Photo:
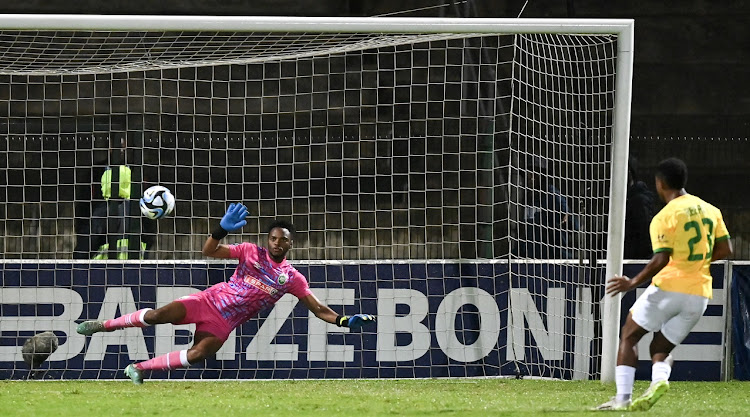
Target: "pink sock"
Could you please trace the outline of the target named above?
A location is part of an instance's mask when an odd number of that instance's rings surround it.
[[[114,319],[104,321],[104,328],[109,331],[114,330],[131,327],[144,327],[150,325],[144,321],[144,317],[147,311],[152,310],[149,308],[145,308],[132,313],[126,314]]]
[[[187,350],[182,350],[180,351],[174,351],[161,356],[159,356],[149,360],[135,364],[134,366],[140,370],[169,370],[187,367],[190,365],[187,359]]]

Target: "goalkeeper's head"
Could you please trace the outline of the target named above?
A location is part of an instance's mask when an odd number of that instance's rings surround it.
[[[294,226],[289,222],[281,220],[276,220],[269,225],[268,232],[268,241],[267,248],[272,259],[277,262],[280,262],[284,260],[288,251],[292,248],[294,236],[296,232]]]

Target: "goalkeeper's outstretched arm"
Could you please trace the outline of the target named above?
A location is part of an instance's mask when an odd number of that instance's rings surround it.
[[[220,244],[220,240],[224,238],[230,232],[238,230],[248,223],[245,219],[248,214],[247,208],[240,203],[231,203],[226,213],[221,220],[219,226],[207,239],[202,249],[202,254],[208,256],[216,258],[230,258],[230,248],[226,245]]]
[[[334,324],[340,327],[358,328],[368,323],[377,321],[374,315],[366,314],[358,314],[350,317],[339,315],[326,305],[321,303],[313,294],[308,295],[308,296],[301,298],[302,303],[319,318],[329,323]]]

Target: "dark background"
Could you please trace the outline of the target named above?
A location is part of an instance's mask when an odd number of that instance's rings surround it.
[[[745,190],[746,173],[749,167],[747,138],[750,127],[750,85],[747,81],[750,71],[746,65],[750,51],[750,1],[715,2],[694,0],[667,4],[657,1],[628,1],[612,2],[576,0],[558,1],[476,1],[456,2],[433,0],[356,0],[302,1],[281,0],[165,1],[157,2],[141,0],[103,2],[92,0],[70,2],[59,0],[31,0],[23,2],[7,2],[0,7],[2,13],[170,14],[356,16],[392,15],[418,16],[516,17],[523,8],[522,17],[631,18],[635,19],[635,59],[631,133],[631,155],[638,158],[642,177],[652,187],[653,168],[658,161],[668,156],[677,156],[687,161],[691,174],[687,190],[719,206],[723,211],[741,258],[749,257],[741,239],[750,233],[750,227],[743,226],[750,217],[747,209],[750,196]]]
[[[633,18],[636,22],[633,109],[631,133],[635,137],[681,137],[746,138],[750,129],[750,70],[746,64],[750,59],[750,1],[710,1],[688,0],[673,4],[655,1],[530,0],[523,10],[522,17]],[[114,1],[82,0],[74,2],[59,0],[32,0],[21,2],[5,2],[0,8],[0,13],[75,13],[108,14],[199,15],[249,15],[368,16],[388,14],[419,16],[517,17],[525,2],[520,0],[502,1],[477,0],[455,3],[439,0],[337,0],[315,1],[293,0],[166,0],[158,2],[147,0]],[[409,13],[397,12],[415,10]]]

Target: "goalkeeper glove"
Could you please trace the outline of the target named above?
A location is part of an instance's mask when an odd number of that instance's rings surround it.
[[[351,317],[347,316],[338,316],[336,319],[336,324],[340,327],[359,328],[368,323],[377,321],[375,315],[365,314],[357,314]]]
[[[242,203],[231,203],[226,213],[221,220],[219,228],[212,233],[212,237],[220,240],[230,232],[240,229],[248,223],[245,219],[248,214],[247,208]]]

